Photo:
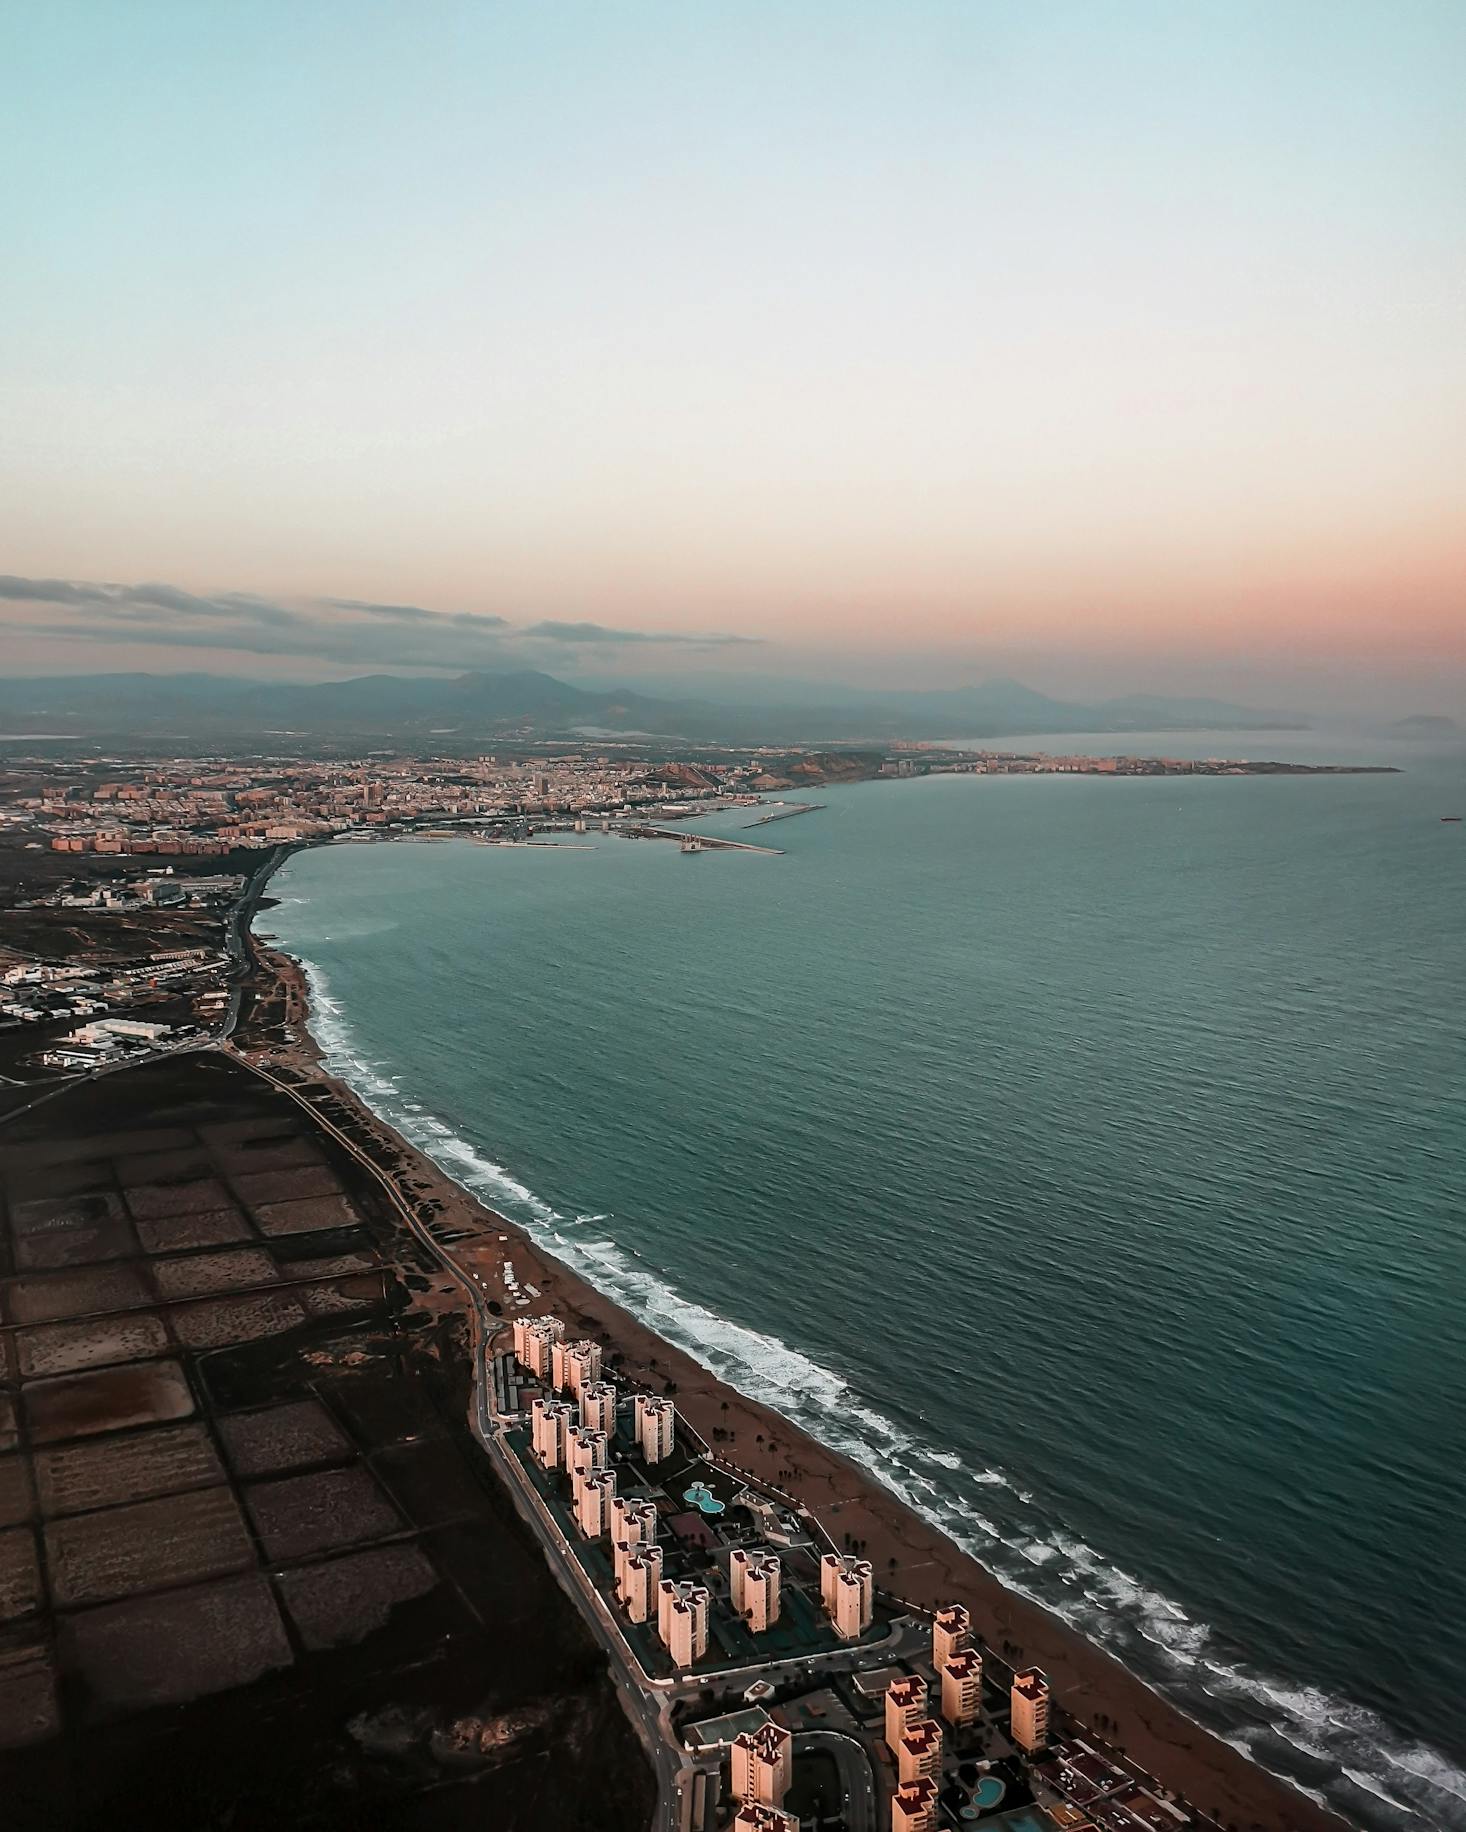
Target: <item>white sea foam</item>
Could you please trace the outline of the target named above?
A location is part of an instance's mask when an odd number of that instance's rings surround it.
[[[1436,1750],[1404,1742],[1363,1707],[1238,1666],[1221,1657],[1208,1624],[1192,1621],[1181,1606],[1060,1527],[1022,1525],[1039,1504],[1000,1469],[970,1467],[946,1447],[920,1442],[854,1393],[842,1377],[775,1336],[728,1319],[687,1298],[610,1238],[578,1232],[605,1224],[606,1214],[563,1214],[417,1103],[400,1100],[396,1084],[360,1055],[320,967],[303,960],[311,995],[312,1027],[328,1065],[456,1180],[507,1211],[583,1276],[731,1385],[784,1414],[862,1465],[925,1518],[995,1569],[1015,1592],[1045,1607],[1094,1640],[1126,1646],[1127,1634],[1142,1639],[1172,1674],[1163,1686],[1182,1706],[1207,1716],[1229,1699],[1250,1712],[1262,1711],[1274,1733],[1311,1760],[1335,1765],[1336,1774],[1389,1809],[1374,1821],[1382,1830],[1406,1824],[1466,1829],[1466,1775]],[[1358,1795],[1336,1783],[1322,1792],[1287,1773],[1282,1778],[1315,1801],[1362,1817]],[[1003,1526],[975,1509],[968,1487],[1008,1492],[1016,1519]],[[1262,1729],[1217,1725],[1224,1740],[1256,1761]]]

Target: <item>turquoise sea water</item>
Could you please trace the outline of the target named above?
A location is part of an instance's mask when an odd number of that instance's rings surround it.
[[[822,791],[826,809],[742,836],[788,849],[768,859],[606,838],[586,850],[423,845],[336,847],[292,859],[264,923],[312,969],[320,1033],[339,1071],[459,1176],[720,1373],[857,1457],[1014,1583],[1105,1643],[1202,1720],[1369,1828],[1466,1824],[1466,1339],[1466,826],[1466,754],[1398,746],[1404,776],[1146,781],[942,778]],[[1359,746],[1306,737],[1125,741],[1135,751],[1354,757]],[[705,824],[735,834],[747,814]]]

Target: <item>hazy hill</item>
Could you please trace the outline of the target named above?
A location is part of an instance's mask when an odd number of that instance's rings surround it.
[[[861,693],[829,688],[811,705],[723,705],[710,700],[654,696],[619,687],[580,688],[533,669],[430,678],[378,674],[322,683],[270,683],[203,674],[175,675],[124,674],[0,680],[0,731],[52,733],[114,742],[197,743],[216,746],[321,742],[424,745],[574,736],[581,733],[644,734],[680,741],[740,744],[858,743],[896,738],[969,738],[1028,733],[1222,727],[1272,729],[1307,723],[1294,714],[1260,711],[1219,701],[1140,695],[1091,703],[1058,700],[1010,680],[919,692]]]

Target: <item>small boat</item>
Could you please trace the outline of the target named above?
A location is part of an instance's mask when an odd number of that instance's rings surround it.
[[[1463,818],[1460,814],[1454,816],[1443,816],[1439,818],[1444,823],[1460,824]]]

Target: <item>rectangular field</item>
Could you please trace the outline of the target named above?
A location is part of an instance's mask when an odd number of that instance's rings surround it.
[[[354,1466],[256,1484],[246,1491],[247,1504],[270,1559],[295,1558],[399,1531],[402,1521],[363,1467]]]
[[[161,1319],[152,1312],[140,1311],[85,1322],[49,1324],[16,1332],[16,1340],[21,1370],[27,1380],[111,1364],[151,1358],[168,1352],[168,1337]]]
[[[86,1441],[36,1451],[34,1476],[47,1516],[84,1512],[224,1482],[225,1472],[203,1423],[191,1423],[132,1433],[99,1441]]]
[[[64,1376],[32,1383],[24,1389],[23,1400],[33,1442],[41,1445],[152,1423],[160,1423],[189,1416],[195,1406],[183,1368],[175,1361],[159,1361]]]
[[[45,1543],[53,1593],[59,1606],[105,1601],[142,1589],[161,1589],[253,1565],[253,1542],[230,1489],[219,1486],[57,1519],[46,1524]]]

